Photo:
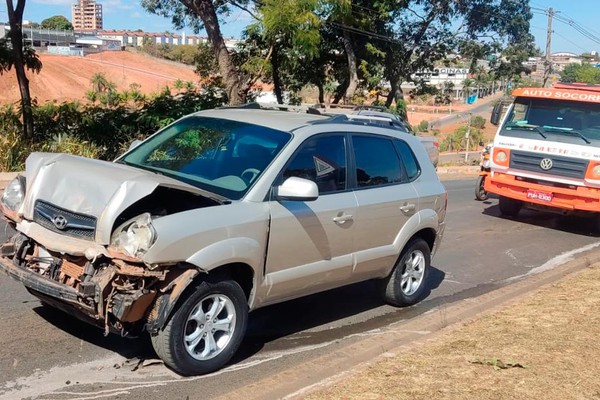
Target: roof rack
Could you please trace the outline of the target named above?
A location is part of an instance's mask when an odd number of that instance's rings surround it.
[[[252,102],[243,104],[218,107],[218,109],[242,109],[265,110],[275,110],[320,115],[330,117],[326,120],[314,122],[317,123],[330,123],[334,122],[341,123],[348,123],[371,124],[399,129],[410,132],[410,128],[407,124],[400,120],[385,116],[364,114],[359,114],[360,111],[379,111],[386,109],[379,106],[361,106],[334,105],[334,107],[327,107],[322,104],[316,104],[311,106],[303,105],[293,105],[273,103],[257,102]]]

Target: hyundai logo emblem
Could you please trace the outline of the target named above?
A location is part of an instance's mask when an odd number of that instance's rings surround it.
[[[54,225],[54,226],[60,230],[64,230],[67,227],[68,223],[67,219],[62,215],[56,215],[52,217],[51,221]]]
[[[549,158],[545,158],[540,161],[540,165],[539,163],[541,169],[546,171],[551,169],[553,166],[553,161]]]

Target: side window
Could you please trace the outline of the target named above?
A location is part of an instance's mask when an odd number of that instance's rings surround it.
[[[296,153],[287,167],[283,174],[284,179],[290,177],[299,177],[311,180],[317,184],[320,194],[346,190],[346,149],[344,136],[325,136],[310,139],[301,145],[300,151]]]
[[[386,138],[366,136],[356,136],[352,139],[355,153],[357,182],[358,187],[366,187],[384,185],[402,182],[402,175],[401,164],[392,140]]]
[[[395,143],[405,168],[407,177],[409,181],[413,180],[418,176],[420,172],[420,168],[415,156],[410,147],[407,143],[401,140],[395,140]]]

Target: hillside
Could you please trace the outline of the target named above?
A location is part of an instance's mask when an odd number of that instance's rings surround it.
[[[40,58],[43,64],[40,74],[28,73],[32,98],[36,98],[40,103],[50,100],[62,101],[79,99],[85,102],[85,94],[90,88],[90,81],[93,75],[100,72],[117,85],[118,90],[126,90],[133,83],[141,84],[141,92],[147,94],[157,92],[166,85],[172,87],[175,80],[179,79],[186,81],[198,82],[198,77],[191,68],[160,61],[140,54],[124,52],[105,52],[81,57],[40,54]],[[17,101],[20,97],[16,77],[13,70],[0,76],[0,104]]]

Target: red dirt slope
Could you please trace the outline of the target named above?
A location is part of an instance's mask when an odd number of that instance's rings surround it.
[[[123,51],[119,52],[105,52],[82,57],[39,54],[43,67],[40,74],[28,73],[31,95],[41,103],[51,99],[59,102],[76,99],[85,101],[85,93],[91,88],[90,81],[93,75],[100,72],[104,74],[109,81],[114,82],[120,91],[129,89],[130,84],[135,83],[141,85],[141,91],[146,94],[160,91],[166,84],[172,88],[175,80],[191,81],[197,83],[199,77],[194,73],[193,69],[154,59],[138,54]],[[0,104],[16,101],[20,99],[19,91],[14,70],[0,75]]]

